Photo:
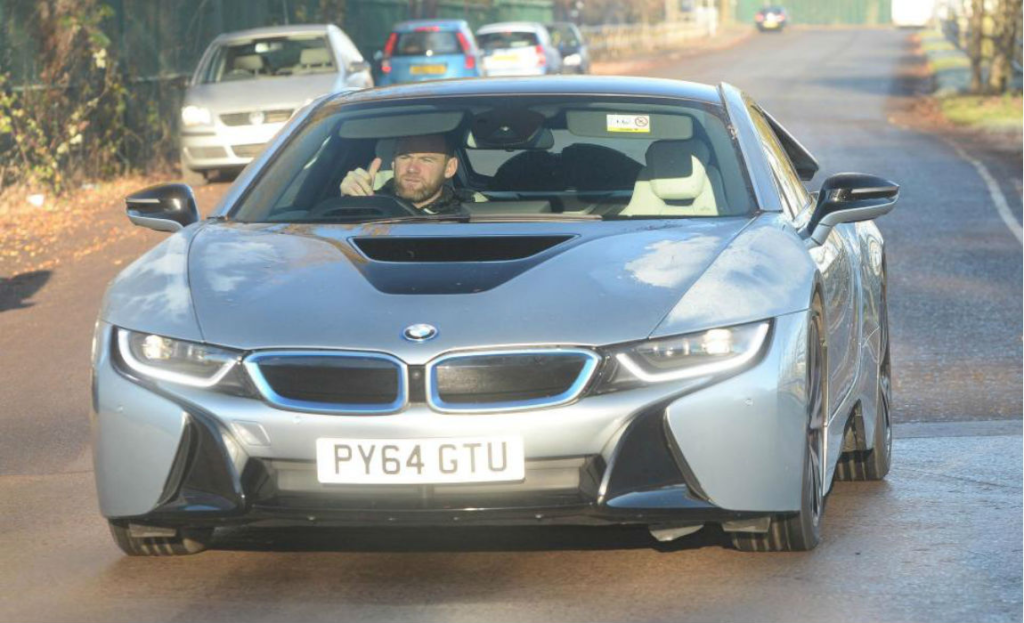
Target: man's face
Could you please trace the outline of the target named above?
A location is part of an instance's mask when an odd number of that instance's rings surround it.
[[[418,207],[434,199],[439,193],[444,182],[454,176],[457,169],[457,159],[446,155],[443,136],[423,136],[401,139],[396,148],[396,155],[393,163],[395,191],[396,195],[411,202]]]

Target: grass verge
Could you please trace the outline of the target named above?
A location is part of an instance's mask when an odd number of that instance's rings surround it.
[[[1006,94],[1001,96],[988,96],[958,95],[939,98],[940,109],[945,117],[956,125],[988,130],[1007,130],[1021,127],[1024,119],[1024,109],[1021,95]]]

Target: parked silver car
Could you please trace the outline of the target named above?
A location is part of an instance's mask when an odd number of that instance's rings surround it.
[[[838,174],[825,179],[816,198],[801,185],[819,169],[816,160],[779,123],[735,87],[635,78],[552,77],[448,81],[372,89],[333,96],[302,110],[239,178],[209,219],[200,222],[190,189],[180,184],[152,187],[127,198],[129,218],[138,225],[176,232],[117,276],[106,294],[93,339],[95,474],[101,510],[124,552],[141,556],[201,551],[217,526],[272,524],[362,526],[495,524],[640,524],[664,541],[719,523],[739,550],[807,550],[819,543],[824,500],[834,478],[881,479],[891,465],[890,376],[884,240],[872,220],[893,209],[897,185],[869,174]]]
[[[562,57],[549,32],[543,24],[531,22],[505,22],[489,24],[476,31],[477,42],[483,52],[483,64],[484,74],[489,77],[506,76],[531,76],[562,73]]]
[[[223,34],[212,42],[202,57],[190,81],[181,110],[181,168],[187,182],[197,183],[214,170],[243,167],[262,151],[266,144],[297,110],[317,97],[349,89],[373,87],[370,67],[347,35],[334,25],[299,25],[264,28]]]

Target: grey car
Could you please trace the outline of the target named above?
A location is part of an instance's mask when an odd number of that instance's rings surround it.
[[[585,74],[590,73],[591,58],[588,44],[578,26],[571,22],[555,22],[546,25],[553,44],[559,52],[562,62],[562,73],[573,74]]]
[[[133,555],[192,554],[216,542],[216,529],[237,526],[640,525],[662,541],[678,538],[709,524],[720,525],[732,546],[745,551],[808,550],[820,540],[824,502],[834,479],[883,479],[891,465],[890,373],[884,241],[873,221],[893,208],[899,187],[880,177],[851,173],[829,176],[812,195],[802,185],[818,171],[817,161],[780,123],[734,86],[632,78],[554,77],[428,83],[345,93],[321,100],[299,112],[240,177],[208,218],[200,221],[190,189],[180,183],[150,187],[127,198],[128,217],[138,225],[175,233],[120,273],[106,293],[93,340],[95,472],[101,510],[122,550]],[[384,188],[371,196],[342,196],[338,186],[346,173],[383,155],[387,171],[398,138],[443,134],[459,166],[451,181],[464,199],[461,211],[430,215]]]
[[[181,167],[187,183],[199,183],[219,169],[240,169],[249,163],[297,110],[317,97],[350,89],[373,87],[370,68],[348,36],[336,26],[328,24],[272,27],[222,34],[209,45],[190,80],[181,111]]]

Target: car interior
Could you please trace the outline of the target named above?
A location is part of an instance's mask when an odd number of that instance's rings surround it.
[[[452,184],[466,200],[463,208],[472,215],[565,215],[608,219],[713,217],[747,215],[753,208],[752,192],[733,139],[716,111],[696,105],[691,107],[584,102],[556,105],[516,106],[507,104],[442,110],[422,105],[419,110],[369,110],[355,113],[333,124],[332,131],[308,148],[311,152],[290,179],[279,181],[281,191],[270,206],[242,220],[290,221],[295,220],[358,220],[414,214],[410,206],[388,207],[389,196],[379,193],[374,201],[341,195],[340,184],[348,172],[356,168],[367,169],[375,157],[383,161],[373,183],[378,191],[391,179],[395,146],[400,137],[441,133],[448,138],[460,165]]]
[[[232,43],[223,45],[210,65],[205,82],[215,82],[245,80],[257,78],[331,72],[335,71],[333,58],[326,39],[322,36],[308,37],[301,38],[278,37],[242,43]]]

